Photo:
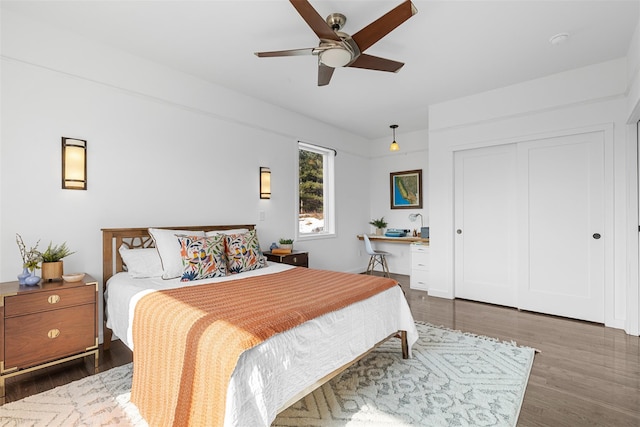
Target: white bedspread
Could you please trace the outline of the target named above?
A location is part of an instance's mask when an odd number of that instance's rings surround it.
[[[414,321],[403,293],[398,285],[384,292],[340,310],[319,317],[283,333],[276,335],[242,354],[230,381],[227,396],[225,426],[269,426],[277,414],[290,399],[336,369],[346,364],[374,346],[378,342],[399,330],[407,330],[409,348],[419,338]],[[294,267],[270,262],[269,267],[223,278],[210,279],[184,283],[178,279],[164,280],[159,278],[143,279],[133,279],[126,273],[118,273],[109,280],[105,298],[107,302],[107,326],[133,351],[131,328],[136,303],[144,295],[158,290],[238,279],[245,277],[279,272]],[[398,339],[398,351],[402,350]]]

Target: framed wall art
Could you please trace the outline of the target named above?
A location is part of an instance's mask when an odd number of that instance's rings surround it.
[[[391,209],[420,209],[423,207],[422,192],[422,169],[399,172],[394,172],[390,173],[390,205]]]

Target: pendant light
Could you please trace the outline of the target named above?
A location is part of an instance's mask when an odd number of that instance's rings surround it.
[[[390,146],[389,149],[391,151],[399,151],[400,148],[398,143],[396,142],[395,133],[395,129],[399,127],[398,126],[397,124],[392,124],[394,125],[390,125],[390,129],[391,127],[393,131],[393,141]]]

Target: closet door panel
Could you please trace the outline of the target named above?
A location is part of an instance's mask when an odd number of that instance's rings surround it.
[[[518,306],[523,309],[598,322],[604,322],[604,241],[607,237],[604,233],[604,142],[602,133],[595,132],[522,143],[518,145],[518,169],[520,186],[519,199],[519,245],[520,249]]]
[[[487,302],[509,306],[516,306],[516,253],[516,148],[513,144],[493,147],[460,151],[455,153],[455,275],[455,297]]]

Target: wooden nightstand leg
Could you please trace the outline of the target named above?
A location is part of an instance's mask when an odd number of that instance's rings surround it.
[[[0,400],[1,404],[4,404],[5,402],[5,378],[4,376],[0,376]]]
[[[94,374],[99,372],[99,349],[89,352],[85,353],[85,361],[90,361],[91,356],[93,356],[94,368]]]

